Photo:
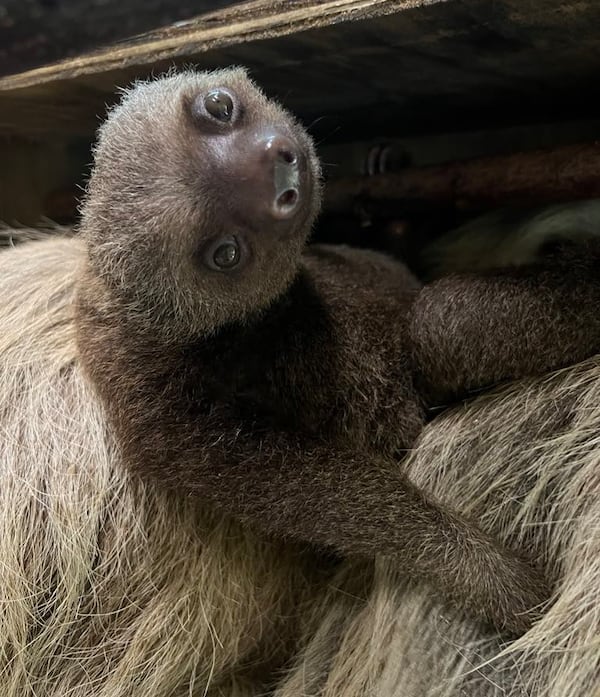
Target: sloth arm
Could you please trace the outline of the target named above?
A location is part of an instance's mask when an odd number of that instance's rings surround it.
[[[546,263],[474,275],[450,276],[424,287],[411,308],[410,331],[417,384],[428,405],[434,406],[503,381],[539,375],[576,363],[600,351],[600,241],[571,247]]]
[[[240,420],[226,403],[203,404],[202,395],[194,391],[200,379],[190,364],[127,334],[84,309],[79,322],[79,352],[85,369],[101,398],[123,454],[125,465],[140,475],[153,478],[160,486],[177,489],[211,502],[218,509],[275,537],[309,543],[347,555],[370,557],[381,554],[397,557],[400,569],[413,578],[425,579],[459,606],[508,630],[519,634],[528,628],[549,594],[545,581],[535,569],[470,523],[424,495],[402,476],[396,464],[376,456],[338,449],[318,440],[307,441],[304,435],[266,429]]]

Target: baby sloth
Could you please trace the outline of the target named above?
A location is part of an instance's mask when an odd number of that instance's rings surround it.
[[[408,482],[397,461],[420,433],[428,407],[501,380],[539,373],[585,358],[600,349],[600,253],[594,247],[564,263],[478,277],[449,278],[423,289],[404,267],[376,253],[331,247],[303,248],[320,203],[320,170],[311,139],[294,119],[265,97],[240,69],[206,73],[185,73],[134,86],[101,127],[80,227],[89,247],[77,300],[78,344],[84,366],[102,399],[128,466],[135,472],[199,497],[266,533],[354,556],[393,555],[409,576],[429,582],[453,602],[511,632],[525,632],[550,594],[543,577],[529,563]]]

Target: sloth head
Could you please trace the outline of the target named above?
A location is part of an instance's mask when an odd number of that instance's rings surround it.
[[[82,210],[81,230],[87,242],[90,268],[128,315],[146,328],[178,340],[212,332],[226,323],[242,320],[252,312],[266,307],[289,286],[297,271],[301,252],[317,213],[320,200],[320,168],[311,139],[295,119],[262,94],[241,68],[205,73],[186,72],[133,86],[101,126],[94,154],[94,164]]]

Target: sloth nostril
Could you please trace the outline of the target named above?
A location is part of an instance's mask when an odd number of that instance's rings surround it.
[[[294,189],[286,189],[277,199],[277,203],[278,207],[283,208],[289,208],[294,207],[298,200],[298,191]]]

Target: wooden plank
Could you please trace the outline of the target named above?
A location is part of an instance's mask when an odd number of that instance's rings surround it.
[[[412,8],[448,1],[446,0],[318,0],[253,0],[173,26],[129,40],[125,43],[62,62],[0,79],[0,91],[14,90],[51,81],[61,80],[161,61],[193,53],[204,52],[229,45],[278,37],[338,23],[388,15]]]
[[[201,69],[244,63],[269,95],[279,99],[302,119],[320,142],[327,143],[474,129],[600,116],[597,75],[600,51],[600,3],[595,0],[494,0],[451,0],[417,3],[357,0],[277,2],[262,0],[222,10],[180,27],[170,27],[121,43],[106,52],[4,79],[0,88],[0,132],[39,138],[71,138],[74,134],[90,137],[119,87],[171,67],[193,63]],[[309,12],[319,6],[318,17]]]
[[[129,37],[233,4],[235,0],[132,0],[10,0],[3,0],[0,4],[0,75],[6,75],[32,69],[91,51]]]

